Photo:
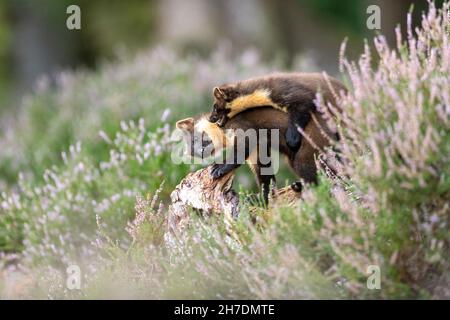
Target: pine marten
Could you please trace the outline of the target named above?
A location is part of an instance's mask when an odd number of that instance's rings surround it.
[[[287,113],[289,121],[285,134],[286,142],[289,147],[295,152],[300,147],[302,138],[297,126],[304,130],[311,118],[311,112],[316,112],[316,107],[314,101],[317,92],[321,92],[325,102],[330,102],[336,105],[335,95],[346,90],[345,86],[335,78],[318,73],[277,73],[270,75],[237,82],[220,86],[213,89],[214,102],[213,109],[210,115],[209,121],[217,124],[222,127],[227,123],[227,121],[243,111],[253,108],[269,106]]]
[[[205,148],[211,147],[212,153],[218,152],[224,148],[236,146],[236,137],[233,133],[240,129],[245,132],[250,129],[262,130],[279,129],[279,152],[285,156],[290,167],[298,177],[309,183],[315,183],[317,178],[317,171],[315,159],[319,152],[318,148],[323,149],[331,144],[330,138],[336,135],[328,129],[325,121],[320,114],[315,113],[318,125],[312,120],[304,129],[306,135],[311,139],[315,146],[311,145],[307,139],[295,153],[287,144],[285,137],[290,121],[288,114],[270,107],[264,107],[256,109],[251,109],[243,112],[231,119],[222,127],[208,121],[208,114],[193,118],[189,118],[178,121],[176,126],[188,134],[191,154],[203,157],[205,153]],[[245,160],[252,170],[263,193],[264,199],[267,203],[271,183],[275,182],[275,174],[262,171],[271,167],[271,163],[261,163],[259,155],[262,151],[271,156],[269,150],[260,150],[258,146],[262,145],[258,142],[256,146],[245,143]],[[226,160],[224,164],[217,164],[213,165],[211,173],[214,178],[218,178],[239,167],[242,163],[235,158]],[[270,135],[261,135],[269,140],[266,145],[270,148],[273,143]],[[292,185],[295,190],[300,191],[301,183],[297,182]],[[232,156],[236,157],[236,153]]]

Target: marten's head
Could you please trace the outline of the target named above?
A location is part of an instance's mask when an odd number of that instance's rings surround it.
[[[215,123],[208,121],[208,115],[204,115],[194,118],[190,117],[179,121],[175,124],[177,128],[183,131],[185,141],[187,144],[191,156],[200,157],[204,159],[215,155],[227,146],[229,139],[225,133],[224,129],[221,128]]]
[[[239,93],[235,87],[231,85],[226,85],[219,87],[215,87],[213,90],[214,101],[213,110],[210,115],[209,121],[213,123],[217,123],[220,127],[224,126],[228,119],[228,115],[231,110],[228,106],[228,104],[238,97]]]

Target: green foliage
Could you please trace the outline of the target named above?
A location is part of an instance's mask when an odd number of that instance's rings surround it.
[[[356,0],[335,1],[331,0],[302,0],[301,2],[305,3],[318,16],[323,19],[328,23],[337,25],[346,29],[356,34],[363,34],[365,31],[365,16],[360,13],[365,12],[366,5],[364,1]]]

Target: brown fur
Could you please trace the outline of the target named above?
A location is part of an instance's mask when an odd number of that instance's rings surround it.
[[[239,116],[232,118],[225,124],[224,129],[280,129],[279,142],[279,150],[281,154],[285,155],[288,163],[295,175],[309,183],[316,182],[317,170],[315,160],[320,151],[329,146],[332,138],[336,135],[327,127],[325,120],[318,113],[314,113],[320,125],[319,128],[313,120],[306,127],[304,132],[310,139],[305,139],[300,148],[297,152],[293,152],[288,146],[286,142],[285,135],[289,122],[289,118],[286,113],[270,108],[265,107],[257,110],[250,110],[240,113]],[[254,173],[259,171],[258,163],[249,163],[253,168]]]
[[[345,86],[335,78],[318,73],[277,73],[266,76],[255,78],[224,85],[214,88],[213,92],[214,100],[214,107],[210,118],[212,122],[216,122],[222,127],[227,121],[243,111],[253,108],[270,106],[285,112],[289,112],[292,115],[297,112],[304,113],[315,112],[315,106],[313,102],[316,96],[317,92],[321,92],[325,101],[335,104],[335,96],[342,91],[346,91]]]
[[[308,137],[297,152],[293,152],[287,145],[285,137],[285,133],[289,124],[289,115],[283,112],[269,107],[264,107],[257,110],[250,109],[229,120],[222,129],[240,129],[244,130],[253,129],[279,129],[280,133],[279,150],[281,154],[285,155],[288,163],[291,168],[296,175],[307,182],[315,182],[317,173],[315,158],[321,150],[330,145],[330,138],[336,136],[327,127],[324,119],[317,113],[314,114],[320,127],[313,121],[309,122],[304,131]],[[177,123],[177,127],[193,134],[195,123],[206,116],[205,115],[195,120],[192,118],[181,120]],[[260,173],[260,164],[256,161],[247,161],[255,175],[257,180],[260,185],[266,182]],[[223,135],[211,140],[226,140]],[[209,134],[219,134],[214,128]],[[250,158],[251,156],[258,150],[251,150]]]

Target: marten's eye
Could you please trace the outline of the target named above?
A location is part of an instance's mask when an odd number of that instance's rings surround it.
[[[218,105],[215,103],[213,106],[213,110],[216,111],[218,110]]]

